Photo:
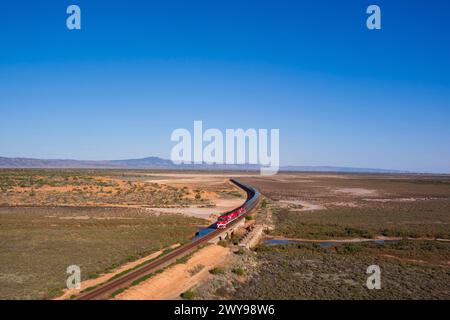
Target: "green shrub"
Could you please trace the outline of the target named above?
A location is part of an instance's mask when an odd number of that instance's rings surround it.
[[[121,288],[123,289],[119,289],[115,291],[111,294],[111,297],[114,298],[118,295],[126,291],[126,288]]]
[[[263,208],[263,209],[267,207],[267,203],[266,199],[263,199],[261,203],[261,208]]]
[[[195,299],[196,295],[194,291],[190,290],[189,290],[185,292],[180,295],[181,298],[187,300],[191,300]]]
[[[208,271],[212,274],[215,275],[221,275],[225,274],[225,270],[223,268],[217,267],[215,268],[214,268]]]
[[[221,287],[219,288],[215,291],[215,295],[221,297],[226,297],[230,294],[229,293],[226,287]]]
[[[241,276],[245,275],[245,271],[244,269],[240,267],[237,267],[233,269],[232,272],[237,275],[240,276]]]
[[[227,247],[229,246],[229,242],[225,240],[221,240],[216,244],[221,246],[223,247]]]
[[[361,245],[351,244],[347,244],[349,245],[345,245],[342,249],[343,252],[346,253],[351,254],[356,253],[362,250],[362,246]]]
[[[190,270],[189,271],[190,275],[193,276],[197,274],[205,268],[205,266],[201,264],[195,266]]]
[[[153,274],[150,274],[146,275],[132,282],[132,286],[135,286],[149,279],[155,275]]]

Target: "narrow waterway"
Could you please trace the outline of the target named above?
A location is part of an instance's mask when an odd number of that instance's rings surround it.
[[[307,246],[308,245],[315,244],[323,248],[335,247],[338,246],[359,243],[373,243],[379,245],[383,245],[387,243],[397,243],[401,240],[366,240],[356,241],[352,240],[346,241],[307,241],[303,240],[281,239],[270,239],[265,241],[264,240],[264,244],[269,245],[283,245],[290,244],[303,245]]]

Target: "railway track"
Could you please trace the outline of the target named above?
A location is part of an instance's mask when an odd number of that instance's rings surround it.
[[[120,277],[105,283],[87,292],[81,294],[76,300],[93,300],[106,299],[110,298],[112,294],[118,290],[126,288],[132,285],[133,282],[156,271],[166,267],[170,265],[180,258],[190,253],[231,228],[244,219],[246,214],[245,214],[240,217],[229,224],[226,229],[218,229],[208,234],[182,246],[155,260],[143,266],[131,271]],[[247,193],[247,199],[244,204],[247,210],[247,214],[256,208],[260,199],[260,194],[257,190],[234,179],[229,180]]]

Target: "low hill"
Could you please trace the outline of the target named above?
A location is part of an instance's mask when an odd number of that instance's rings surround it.
[[[4,157],[0,157],[0,168],[59,168],[76,169],[80,168],[93,169],[171,169],[220,170],[237,170],[254,171],[259,170],[259,166],[246,164],[242,165],[223,165],[215,164],[211,165],[205,164],[192,164],[176,165],[170,160],[157,157],[148,157],[136,159],[116,160],[102,160],[98,161],[90,160],[58,159],[15,158]],[[356,168],[328,166],[285,166],[280,168],[280,171],[305,172],[330,172],[353,173],[408,173],[407,171],[391,170],[371,168]]]

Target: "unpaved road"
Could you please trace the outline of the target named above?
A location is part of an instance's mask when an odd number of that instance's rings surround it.
[[[83,290],[103,283],[107,281],[116,275],[122,272],[133,268],[145,262],[153,259],[161,255],[165,249],[163,250],[157,251],[149,255],[137,260],[133,261],[123,265],[116,269],[111,272],[103,274],[97,278],[93,279],[86,280],[81,282],[81,289],[65,289],[63,295],[56,298],[55,300],[62,300],[69,299],[73,295],[77,295]],[[172,249],[177,248],[181,244],[175,244],[166,249]]]
[[[210,245],[195,253],[185,264],[178,264],[171,267],[159,274],[145,281],[138,285],[132,287],[123,293],[115,297],[116,300],[168,300],[179,299],[181,294],[197,284],[211,277],[209,270],[215,267],[226,263],[228,255],[231,254],[230,249],[217,245]]]

